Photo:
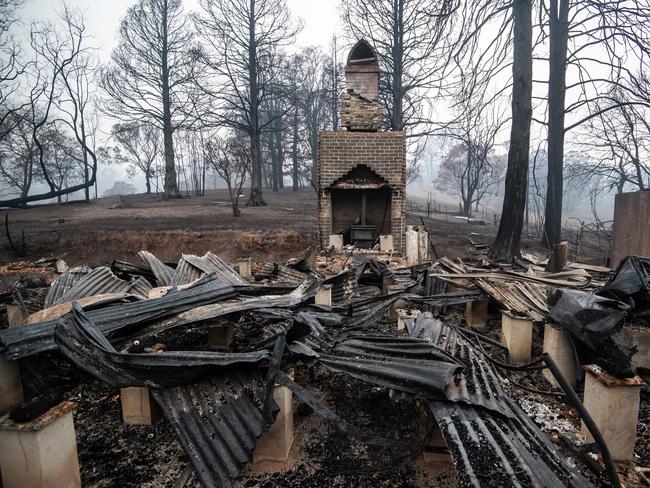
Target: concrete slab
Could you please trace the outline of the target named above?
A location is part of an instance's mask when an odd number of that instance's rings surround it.
[[[2,487],[7,488],[72,488],[81,487],[75,432],[72,413],[75,404],[71,402],[64,402],[32,422],[24,424],[17,424],[7,419],[0,424],[0,470],[2,474]]]
[[[586,372],[583,403],[600,431],[614,460],[622,462],[633,462],[640,399],[640,390],[644,383],[640,377],[621,379],[611,376],[595,365],[584,366]],[[593,438],[589,433],[584,423],[581,424],[581,432],[587,438],[589,442],[593,442]]]

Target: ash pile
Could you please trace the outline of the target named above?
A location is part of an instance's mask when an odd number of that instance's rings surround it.
[[[203,256],[185,255],[176,263],[165,263],[143,250],[138,264],[117,261],[94,269],[84,266],[69,269],[61,261],[41,263],[53,269],[41,277],[24,277],[2,296],[9,324],[0,331],[2,366],[20,364],[26,397],[14,402],[0,426],[31,423],[65,401],[57,385],[90,376],[120,391],[145,392],[172,429],[188,461],[175,485],[184,486],[191,478],[204,486],[233,486],[264,445],[277,452],[286,443],[277,427],[291,430],[292,401],[319,416],[337,431],[372,449],[389,449],[406,458],[445,456],[453,466],[457,486],[606,486],[619,480],[602,435],[576,427],[587,410],[571,396],[576,383],[585,380],[582,367],[589,365],[602,376],[632,383],[636,377],[635,349],[625,328],[632,325],[646,332],[650,310],[650,259],[627,257],[616,270],[572,264],[557,272],[547,272],[543,262],[532,258],[520,268],[498,267],[485,262],[473,265],[446,258],[411,266],[392,258],[342,251],[338,257],[320,255],[312,268],[308,255],[285,263],[255,263],[241,259],[237,269],[210,252]],[[434,422],[434,435],[410,439],[383,438],[340,416],[300,379],[324,374],[359,381],[395,402],[417,402]],[[536,332],[541,324],[563,333],[571,352],[568,363],[546,367]],[[573,422],[559,434],[556,421],[546,425],[550,413],[568,410]],[[530,323],[530,337],[521,356],[521,327],[510,324],[518,321]]]

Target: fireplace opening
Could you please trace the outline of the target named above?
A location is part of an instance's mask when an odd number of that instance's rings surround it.
[[[387,187],[382,188],[346,189],[335,188],[331,190],[332,214],[332,226],[334,234],[343,234],[344,244],[355,244],[361,248],[370,248],[380,235],[391,234],[391,190]]]

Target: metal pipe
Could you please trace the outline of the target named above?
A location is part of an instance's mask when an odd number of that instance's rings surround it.
[[[572,387],[564,377],[556,364],[548,353],[543,353],[542,358],[557,381],[576,410],[588,429],[598,446],[604,461],[610,483],[615,487],[620,488],[621,484],[617,470],[606,443],[594,421],[580,400],[578,396]]]

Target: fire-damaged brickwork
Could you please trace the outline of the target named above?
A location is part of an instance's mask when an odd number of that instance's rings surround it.
[[[405,225],[405,169],[406,141],[404,132],[370,132],[324,131],[319,134],[318,156],[319,206],[319,230],[322,247],[326,247],[329,242],[329,235],[341,230],[333,228],[332,201],[332,192],[336,190],[336,183],[342,183],[355,168],[364,167],[386,181],[385,187],[390,191],[390,232],[393,236],[395,249],[403,253]],[[363,184],[356,185],[361,189]]]
[[[341,125],[348,130],[319,132],[318,148],[319,234],[322,248],[329,246],[330,234],[342,234],[344,244],[355,244],[361,247],[371,247],[377,243],[380,235],[392,235],[394,249],[398,252],[404,252],[405,214],[405,181],[406,151],[405,134],[401,132],[380,132],[383,115],[378,101],[379,89],[379,65],[376,53],[368,43],[361,40],[351,50],[345,67],[347,86],[341,97]]]

